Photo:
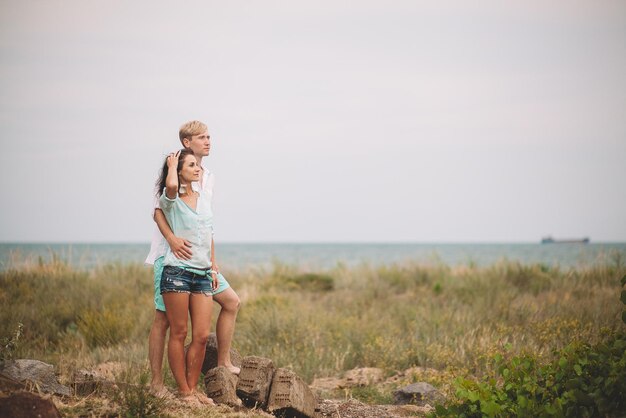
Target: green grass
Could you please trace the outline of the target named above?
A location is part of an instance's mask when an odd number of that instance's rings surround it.
[[[277,263],[267,271],[257,269],[230,274],[226,265],[223,270],[242,300],[234,344],[242,355],[256,355],[272,358],[277,366],[291,368],[309,382],[315,377],[335,376],[355,367],[379,367],[390,373],[416,365],[480,375],[490,370],[489,358],[506,345],[511,355],[530,355],[545,359],[573,340],[593,344],[620,327],[619,279],[626,271],[619,258],[602,265],[569,270],[537,265],[523,265],[505,261],[483,268],[470,264],[466,266],[426,265],[408,262],[375,268],[364,265],[352,268],[341,266],[325,271],[305,271],[297,267]],[[14,335],[19,323],[23,324],[23,331],[12,355],[19,358],[35,358],[55,364],[66,379],[75,368],[88,367],[106,361],[119,361],[131,367],[147,369],[147,338],[153,315],[152,270],[140,265],[107,264],[88,272],[77,271],[57,259],[49,263],[42,262],[0,273],[0,340],[7,341]],[[365,391],[357,396],[365,399],[378,397],[378,393]]]

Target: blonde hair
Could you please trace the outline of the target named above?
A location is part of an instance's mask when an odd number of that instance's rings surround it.
[[[184,138],[190,138],[194,135],[197,135],[203,133],[208,130],[207,126],[203,123],[197,120],[193,120],[185,123],[180,127],[179,132],[179,138],[182,144]]]

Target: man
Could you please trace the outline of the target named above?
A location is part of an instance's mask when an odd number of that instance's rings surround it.
[[[163,266],[163,261],[167,244],[175,256],[183,261],[191,258],[193,249],[188,241],[174,235],[155,197],[153,217],[157,225],[153,237],[150,251],[144,263],[154,265],[155,307],[155,315],[149,337],[149,358],[152,377],[150,385],[151,392],[157,396],[166,397],[171,396],[163,384],[162,364],[164,352],[165,338],[169,325],[165,312],[165,307],[160,292],[160,283]],[[239,369],[232,364],[230,357],[230,351],[237,313],[240,305],[239,297],[222,276],[219,275],[220,285],[213,298],[221,307],[216,326],[216,332],[218,347],[218,366],[224,366],[234,374],[239,374]],[[204,123],[197,121],[190,121],[181,126],[179,133],[179,138],[183,147],[191,149],[198,163],[201,167],[202,159],[209,155],[211,145],[207,127]],[[194,186],[212,195],[214,182],[214,175],[203,168],[200,182]],[[212,269],[218,272],[218,266],[214,265]]]

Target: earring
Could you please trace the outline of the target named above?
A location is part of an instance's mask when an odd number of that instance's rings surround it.
[[[179,194],[186,194],[187,190],[186,192],[186,185],[182,184],[184,185],[180,185],[179,190]]]

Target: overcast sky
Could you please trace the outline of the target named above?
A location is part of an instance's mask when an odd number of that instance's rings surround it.
[[[559,239],[588,236],[594,241],[626,241],[626,2],[622,1],[361,1],[88,1],[0,0],[0,185],[3,195],[0,241],[91,242],[148,242],[154,226],[150,214],[153,186],[165,153],[178,148],[178,127],[187,120],[199,119],[208,124],[213,146],[205,165],[215,173],[216,240],[227,242],[341,242],[345,241],[484,242],[536,242],[548,233]]]

